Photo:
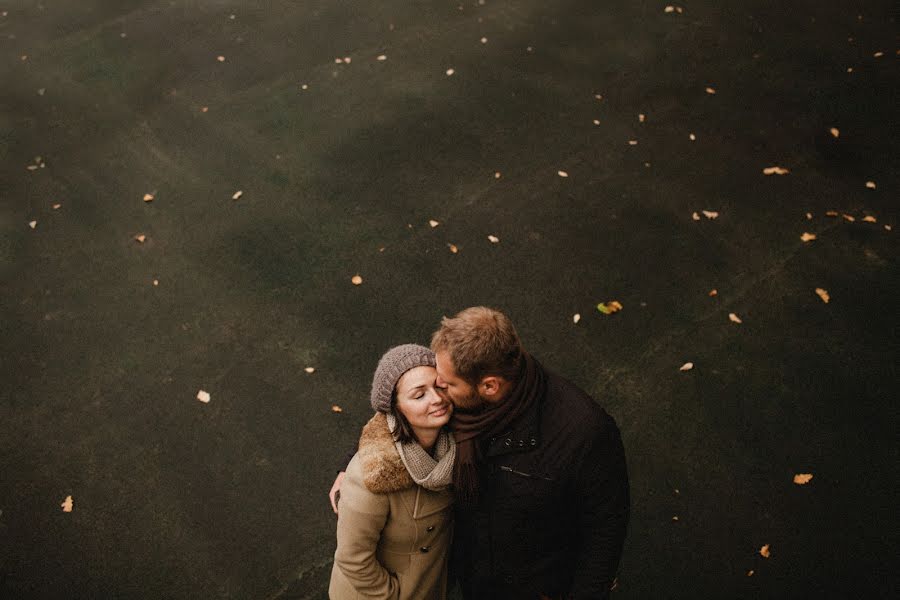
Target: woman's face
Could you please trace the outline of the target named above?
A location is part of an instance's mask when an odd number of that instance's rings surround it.
[[[447,424],[451,416],[453,408],[451,403],[440,396],[437,392],[435,385],[437,376],[435,368],[428,366],[420,366],[409,370],[402,375],[397,384],[396,391],[397,398],[396,405],[398,411],[404,415],[418,437],[420,431],[436,430]]]

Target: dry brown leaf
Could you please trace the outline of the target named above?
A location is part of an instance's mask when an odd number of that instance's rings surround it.
[[[831,210],[827,210],[829,211],[826,211],[825,215],[829,217],[835,217],[839,216],[839,213],[837,211]]]
[[[877,220],[874,216],[868,215],[862,218],[863,222],[875,223],[878,221]]]
[[[718,295],[717,289],[713,289],[708,293],[709,297],[714,297]]]
[[[316,369],[313,367],[308,367],[304,368],[304,370],[306,373],[310,374],[314,373]]]
[[[143,197],[143,201],[146,202],[152,202],[155,198],[154,194],[150,193],[145,193]]]
[[[225,61],[225,57],[223,55],[220,55],[216,57],[218,62],[223,62]]]
[[[798,485],[804,485],[808,483],[813,478],[813,474],[795,474],[793,478],[793,482]]]
[[[807,212],[805,216],[806,216],[807,220],[812,220],[813,216],[810,212]]]
[[[784,175],[790,172],[788,169],[778,166],[768,167],[763,169],[763,173],[766,175]]]
[[[333,411],[331,412],[339,413],[343,412],[342,408],[340,406],[336,405],[332,405],[331,410]]]
[[[360,285],[363,283],[363,279],[359,274],[355,275],[351,278],[351,282],[355,285]]]
[[[383,54],[381,56],[380,54],[377,58],[378,61],[385,61],[387,60],[387,56]]]
[[[433,228],[437,227],[439,224],[439,222],[435,220],[431,219],[433,220],[429,220],[429,225]]]
[[[734,313],[729,313],[729,317],[730,321],[731,321],[738,324],[742,323],[742,320]]]
[[[746,575],[747,577],[754,576],[752,575],[756,572],[753,570],[749,570]]]
[[[577,313],[573,315],[573,323],[577,324],[580,320],[581,319],[581,315]]]
[[[844,213],[843,215],[842,213],[842,217],[849,222],[855,222],[855,218],[852,216],[848,214]]]
[[[201,112],[206,113],[207,113],[209,109],[208,106],[204,106],[202,107],[201,108]]]
[[[719,214],[718,212],[713,211],[703,210],[702,213],[707,219],[714,219],[718,218]]]
[[[37,220],[33,220],[28,223],[28,224],[31,229],[35,229],[37,224]]]
[[[808,232],[804,232],[800,237],[801,241],[806,242],[808,242],[817,239],[816,235]]]
[[[770,556],[770,548],[768,544],[762,546],[759,551],[759,554],[765,558],[769,558]]]
[[[498,171],[494,173],[494,178],[497,179],[501,178],[501,172]]]
[[[451,68],[450,68],[446,70],[446,74],[447,76],[451,76],[455,73],[455,69]]]
[[[499,243],[499,238],[493,235],[488,235],[488,238],[491,243]]]
[[[449,251],[450,249],[451,253],[455,254],[459,251],[457,246],[451,243],[448,243]]]
[[[209,403],[211,399],[211,397],[209,393],[203,390],[199,390],[197,394],[196,399],[204,403]]]
[[[838,128],[832,127],[829,131],[834,138],[839,138],[840,134],[840,132]]]
[[[714,88],[710,87],[706,87],[705,89],[706,93],[712,95],[716,94],[716,90]]]
[[[865,187],[869,189],[876,189],[876,183],[873,181],[868,181],[865,183]]]
[[[73,497],[69,494],[65,499],[60,505],[63,511],[63,512],[70,513],[73,511]]]
[[[692,220],[696,221],[700,221],[700,216],[696,211],[692,213]]]
[[[243,192],[242,190],[238,190],[232,195],[232,199],[234,200],[238,200],[243,194]]]
[[[679,517],[677,515],[672,517],[672,521],[676,522],[679,521]]]
[[[146,239],[146,235],[142,234],[134,235],[134,239],[139,243],[144,243]]]
[[[884,227],[885,230],[888,231],[892,231],[892,226],[890,225],[885,224]]]
[[[638,119],[640,123],[644,123],[646,119],[646,115],[644,114],[639,114],[638,117]]]
[[[559,170],[558,172],[558,176],[564,178],[570,177],[566,171]]]
[[[688,371],[693,369],[694,365],[692,362],[686,362],[678,369],[681,371]]]
[[[824,303],[829,303],[830,299],[830,297],[826,289],[820,288],[816,288],[815,291],[817,295],[821,298]]]

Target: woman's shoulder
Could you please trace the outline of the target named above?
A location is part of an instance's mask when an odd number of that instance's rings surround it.
[[[353,477],[372,493],[383,494],[397,492],[412,487],[414,483],[400,457],[389,429],[385,415],[377,412],[363,429],[360,439],[358,452],[353,458],[347,470],[347,477]]]

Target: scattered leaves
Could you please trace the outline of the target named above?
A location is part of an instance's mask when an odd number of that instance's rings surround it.
[[[719,214],[718,212],[713,211],[703,210],[702,213],[706,218],[711,220],[714,219],[718,218]]]
[[[812,480],[813,476],[812,474],[795,474],[793,478],[793,482],[798,485],[804,485],[808,483],[808,482]]]
[[[220,62],[224,62],[225,60],[225,56],[221,55],[217,56],[217,61]]]
[[[840,130],[834,127],[833,127],[829,129],[829,130],[831,134],[834,138],[839,138],[840,134]]]
[[[870,215],[868,215],[862,218],[863,222],[875,223],[878,221],[877,220],[874,216]]]
[[[636,140],[629,140],[628,143],[629,145],[634,146],[638,144],[638,141]]]
[[[770,548],[768,544],[766,544],[760,548],[759,553],[763,557],[768,559],[770,556]]]
[[[580,320],[581,319],[581,315],[577,313],[573,315],[573,323],[577,324]]]
[[[748,577],[750,577],[754,575],[755,571],[751,569],[751,570],[748,571],[746,575]]]
[[[491,243],[495,243],[493,244],[499,243],[499,238],[493,235],[487,235],[488,239]]]
[[[143,197],[143,201],[148,203],[154,201],[155,197],[153,193],[145,193]]]
[[[243,191],[241,190],[237,190],[232,196],[232,200],[237,200],[243,195]]]
[[[451,253],[456,254],[459,250],[457,246],[451,243],[448,243],[448,247]]]
[[[694,365],[692,362],[686,362],[678,369],[681,371],[688,371],[693,369]]]
[[[873,181],[868,181],[865,183],[865,187],[869,189],[876,189],[876,183]]]
[[[570,177],[566,171],[560,170],[558,172],[558,176],[564,178]]]
[[[381,56],[380,54],[377,58],[378,61],[385,61],[387,60],[387,56],[383,54]]]
[[[197,394],[196,399],[204,403],[210,403],[211,397],[209,393],[203,390],[199,390]]]
[[[439,224],[439,222],[435,220],[431,219],[433,220],[429,220],[429,225],[433,228],[437,227]]]
[[[826,304],[830,302],[830,297],[826,289],[820,288],[815,288],[815,292],[822,300]]]
[[[697,221],[701,220],[700,219],[700,216],[696,211],[692,213],[692,220]]]
[[[837,211],[831,210],[827,210],[829,211],[826,211],[825,215],[829,217],[835,217],[839,216],[839,213]]]
[[[69,494],[65,499],[60,505],[63,512],[70,513],[73,511],[73,497]]]
[[[790,172],[788,169],[778,166],[768,167],[763,169],[763,175],[784,175]]]
[[[617,301],[611,301],[604,303],[599,303],[596,308],[602,313],[606,315],[610,315],[619,311],[622,310],[623,307],[621,303]]]
[[[730,321],[731,321],[738,324],[742,323],[742,320],[734,313],[729,313],[729,317]]]
[[[705,90],[707,94],[714,95],[716,94],[716,90],[714,88],[710,87],[706,87]]]
[[[304,368],[304,370],[306,373],[310,374],[314,373],[316,369],[313,367],[308,367]]]
[[[646,115],[644,114],[639,114],[638,117],[638,119],[640,123],[644,123],[646,119]]]
[[[35,229],[37,224],[37,220],[33,220],[28,222],[28,224],[31,229]]]
[[[709,297],[714,297],[718,295],[717,289],[712,289],[708,294]]]
[[[53,210],[57,210],[62,207],[60,203],[55,203],[51,205]]]
[[[143,244],[146,240],[146,235],[144,234],[139,234],[134,236],[134,240],[135,240],[139,243]]]
[[[804,232],[800,237],[801,241],[806,242],[808,242],[817,239],[816,235],[808,232]]]
[[[355,285],[361,285],[363,282],[363,278],[358,274],[356,275],[355,275],[351,278],[351,282]]]
[[[455,72],[455,69],[451,68],[448,68],[446,71],[446,75],[448,76],[452,76]]]
[[[696,141],[696,136],[694,133],[690,133],[689,135],[689,139],[692,141]]]
[[[337,413],[341,413],[344,411],[343,410],[340,406],[336,405],[332,405],[331,410],[333,412]]]

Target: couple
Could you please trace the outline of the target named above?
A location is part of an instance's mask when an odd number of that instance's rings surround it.
[[[432,337],[431,350],[411,343],[391,349],[381,358],[373,380],[371,399],[376,415],[364,426],[356,453],[336,479],[330,495],[338,517],[336,551],[329,592],[330,600],[367,599],[446,599],[448,562],[466,600],[607,599],[621,555],[629,512],[629,489],[623,446],[615,421],[576,385],[545,369],[523,349],[511,321],[500,311],[476,306],[444,320]]]

